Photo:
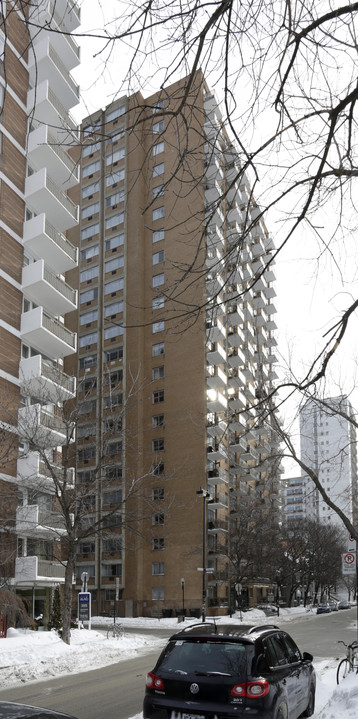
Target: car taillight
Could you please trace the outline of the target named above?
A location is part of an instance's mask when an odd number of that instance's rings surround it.
[[[146,681],[146,687],[149,689],[155,689],[164,690],[164,683],[161,677],[157,676],[151,672],[147,674]]]
[[[252,682],[242,683],[238,685],[234,685],[231,690],[231,696],[236,697],[261,698],[267,695],[269,691],[270,687],[269,683],[265,680],[257,680],[259,681]]]

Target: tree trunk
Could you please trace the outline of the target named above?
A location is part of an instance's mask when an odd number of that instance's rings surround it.
[[[70,546],[68,555],[65,573],[64,595],[63,610],[63,622],[62,639],[65,643],[70,644],[70,629],[71,621],[72,599],[72,584],[75,567],[75,554],[74,549]]]

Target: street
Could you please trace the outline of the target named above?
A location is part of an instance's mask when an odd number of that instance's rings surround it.
[[[0,700],[17,701],[63,711],[72,714],[80,719],[127,719],[141,711],[146,673],[152,668],[158,653],[158,649],[143,656],[125,661],[97,670],[66,676],[43,682],[29,683],[25,686],[0,692]],[[298,616],[289,622],[282,623],[283,627],[292,635],[302,651],[310,651],[314,656],[316,661],[329,657],[339,657],[344,655],[344,647],[336,643],[341,639],[348,643],[356,638],[356,631],[351,629],[356,620],[356,608],[350,610],[337,612],[326,615],[307,614]],[[163,646],[165,642],[163,635],[170,636],[173,630],[159,627],[150,631],[153,636],[163,637]],[[266,619],[263,623],[281,625],[280,618],[273,617],[272,620]]]

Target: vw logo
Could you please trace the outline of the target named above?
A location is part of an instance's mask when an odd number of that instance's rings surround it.
[[[190,692],[193,694],[197,694],[199,691],[199,685],[196,683],[192,683],[190,686]]]

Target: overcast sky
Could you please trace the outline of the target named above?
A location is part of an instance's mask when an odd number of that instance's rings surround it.
[[[278,326],[279,351],[284,355],[284,362],[292,362],[300,370],[304,364],[309,362],[317,342],[339,317],[339,313],[347,307],[356,293],[357,283],[356,268],[357,264],[354,238],[348,237],[339,262],[343,267],[343,273],[328,255],[316,263],[317,247],[314,240],[303,233],[298,243],[297,239],[283,252],[276,265],[277,282],[276,287],[277,297],[274,302],[278,311],[275,320]],[[90,40],[86,38],[77,38],[81,48],[82,66],[75,70],[74,74],[81,87],[83,102],[72,111],[78,121],[95,110],[104,107],[116,97],[122,84],[128,61],[128,52],[125,46],[118,43],[110,53],[103,40]],[[103,28],[113,29],[116,16],[120,16],[121,10],[131,4],[120,0],[80,0],[82,16],[81,32],[94,34],[98,31],[103,34]],[[342,378],[343,389],[349,393],[352,387],[352,378],[355,372],[356,341],[358,329],[356,320],[344,348],[344,362],[341,356],[335,367],[335,375]],[[330,223],[330,217],[322,216],[319,231],[323,236]],[[275,217],[267,227],[275,240]],[[142,89],[144,96],[157,89],[150,85]],[[358,398],[353,393],[352,402],[358,407]],[[215,91],[220,100],[220,85]],[[337,389],[332,386],[332,394],[337,394]]]

